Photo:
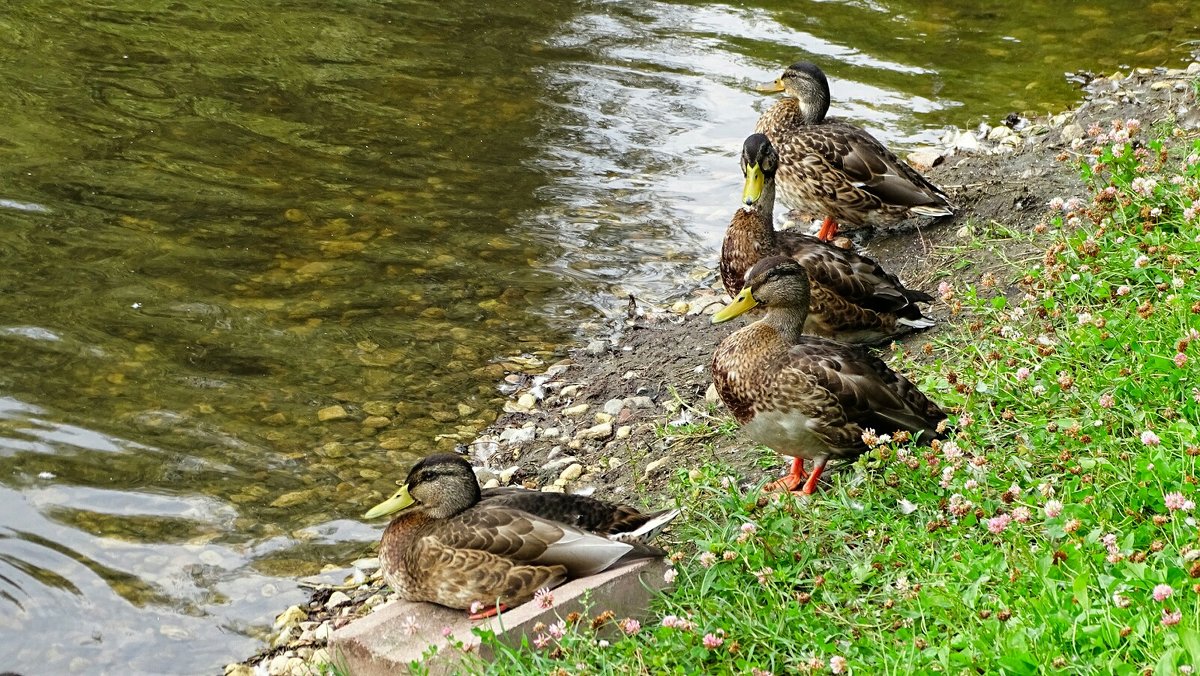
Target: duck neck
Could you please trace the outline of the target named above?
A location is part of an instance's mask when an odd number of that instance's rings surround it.
[[[777,331],[783,341],[790,345],[798,343],[802,335],[805,322],[808,314],[807,299],[802,307],[776,307],[769,310],[766,316],[762,321]]]
[[[764,183],[760,197],[755,203],[742,207],[739,219],[735,219],[734,226],[737,230],[759,245],[762,256],[779,253],[776,238],[776,232],[773,225],[773,215],[775,196],[775,187],[773,178]]]
[[[794,114],[801,123],[807,125],[813,125],[821,123],[826,117],[830,104],[829,92],[818,89],[810,89],[795,97],[795,109]]]

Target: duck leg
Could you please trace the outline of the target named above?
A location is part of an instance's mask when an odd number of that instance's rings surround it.
[[[508,610],[507,605],[500,603],[486,608],[477,613],[470,614],[468,618],[470,620],[480,620],[495,616]]]
[[[826,216],[817,235],[818,239],[825,241],[830,241],[836,236],[838,229],[838,225],[832,216]]]
[[[804,459],[798,456],[793,458],[793,463],[790,472],[779,479],[771,482],[764,486],[764,491],[795,491],[801,484],[808,475],[804,468]]]
[[[814,460],[813,468],[801,491],[805,494],[810,495],[816,491],[817,482],[828,460],[828,456],[823,456]]]

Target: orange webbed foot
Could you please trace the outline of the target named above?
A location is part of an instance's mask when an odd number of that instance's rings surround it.
[[[495,604],[497,605],[490,606],[475,613],[469,614],[469,620],[480,620],[495,616],[507,610],[507,606],[504,604]]]
[[[824,219],[816,238],[827,242],[833,240],[837,233],[838,229],[838,225],[832,217],[828,216]]]
[[[804,468],[804,458],[794,457],[791,469],[788,474],[780,478],[765,485],[763,490],[768,492],[781,491],[796,491],[808,476]]]

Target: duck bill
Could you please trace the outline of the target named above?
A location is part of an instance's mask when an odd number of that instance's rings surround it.
[[[721,323],[736,317],[755,307],[758,303],[753,297],[749,288],[744,288],[739,293],[732,303],[715,313],[712,317],[712,323],[716,324]]]
[[[771,82],[756,84],[755,89],[764,93],[777,93],[785,90],[783,83],[781,79],[777,79]]]
[[[409,492],[407,484],[402,487],[386,501],[380,503],[364,514],[364,518],[371,519],[379,517],[399,511],[411,506],[415,502]]]
[[[745,180],[743,194],[743,203],[748,206],[757,203],[761,197],[765,181],[765,177],[759,165],[755,164],[747,167],[745,173]]]

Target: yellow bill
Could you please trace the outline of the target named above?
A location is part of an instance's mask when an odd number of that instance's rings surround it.
[[[765,83],[761,83],[755,86],[755,89],[764,93],[774,93],[781,92],[785,90],[782,79],[777,79],[773,81]]]
[[[743,202],[747,205],[751,205],[757,202],[761,197],[765,180],[764,175],[758,164],[754,164],[746,167],[745,174],[745,180],[743,194]]]
[[[388,499],[372,508],[364,514],[364,518],[370,519],[375,518],[396,512],[404,509],[416,503],[409,492],[407,484],[402,487]]]
[[[738,316],[755,307],[758,303],[753,297],[750,288],[743,288],[738,294],[731,304],[723,308],[712,316],[712,324],[721,323]]]

